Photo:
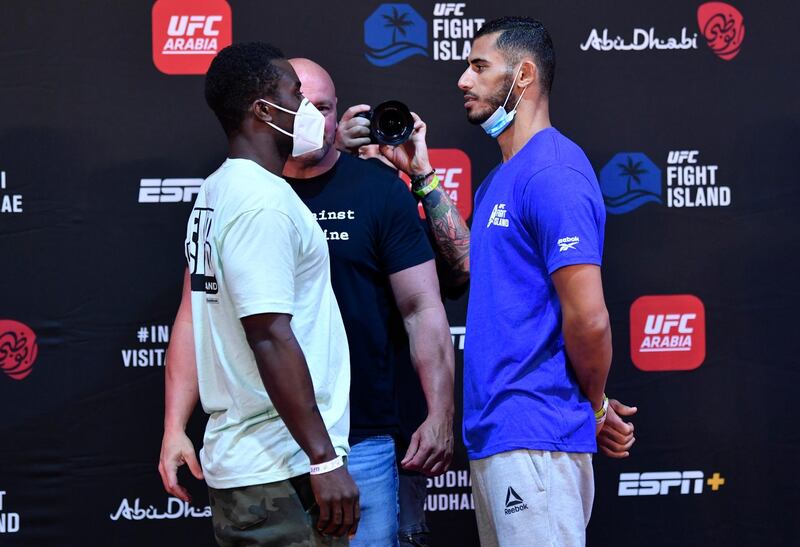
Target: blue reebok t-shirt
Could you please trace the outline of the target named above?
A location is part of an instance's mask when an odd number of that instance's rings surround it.
[[[580,148],[552,127],[536,133],[514,157],[492,170],[476,193],[470,248],[471,284],[467,316],[464,375],[464,440],[471,460],[515,449],[579,452],[596,452],[595,423],[591,404],[580,389],[566,353],[561,330],[562,317],[559,298],[549,275],[561,267],[578,264],[601,264],[606,209],[592,166]]]

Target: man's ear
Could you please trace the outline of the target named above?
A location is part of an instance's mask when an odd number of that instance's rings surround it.
[[[262,99],[256,99],[251,105],[250,109],[256,118],[263,122],[271,122],[272,118],[270,106]]]
[[[539,79],[537,66],[533,61],[528,59],[523,61],[521,65],[519,79],[518,77],[517,84],[519,87],[526,88],[532,85],[537,84]]]

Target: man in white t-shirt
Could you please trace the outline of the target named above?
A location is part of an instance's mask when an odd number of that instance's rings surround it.
[[[355,532],[359,517],[358,490],[343,463],[349,447],[349,354],[343,323],[330,281],[328,247],[317,221],[280,175],[289,154],[299,155],[322,145],[323,116],[301,95],[299,78],[277,49],[262,43],[231,45],[216,56],[206,76],[206,98],[229,138],[229,159],[203,183],[188,223],[185,250],[189,266],[184,291],[190,290],[199,398],[209,416],[201,452],[202,474],[209,486],[215,536],[220,546],[254,542],[260,545],[341,545]],[[189,388],[185,397],[197,397]]]

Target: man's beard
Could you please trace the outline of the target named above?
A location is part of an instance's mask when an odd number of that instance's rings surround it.
[[[468,114],[468,121],[474,125],[480,125],[490,118],[495,111],[504,104],[511,88],[514,82],[514,76],[509,72],[504,80],[503,84],[499,90],[485,101],[488,103],[488,108],[480,111],[474,111]],[[507,98],[512,101],[512,96]]]

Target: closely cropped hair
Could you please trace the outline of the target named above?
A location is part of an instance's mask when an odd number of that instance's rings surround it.
[[[516,16],[507,16],[490,21],[483,25],[477,33],[476,38],[486,35],[500,32],[496,44],[497,49],[503,53],[510,67],[517,64],[524,54],[528,54],[532,56],[537,67],[541,92],[549,96],[554,76],[555,66],[555,56],[552,40],[548,32],[541,22],[530,17]]]
[[[221,50],[211,63],[205,79],[205,95],[206,101],[221,123],[226,134],[230,135],[239,130],[247,110],[251,103],[262,96],[274,94],[281,74],[271,61],[284,58],[283,53],[277,48],[262,42],[232,44]]]

